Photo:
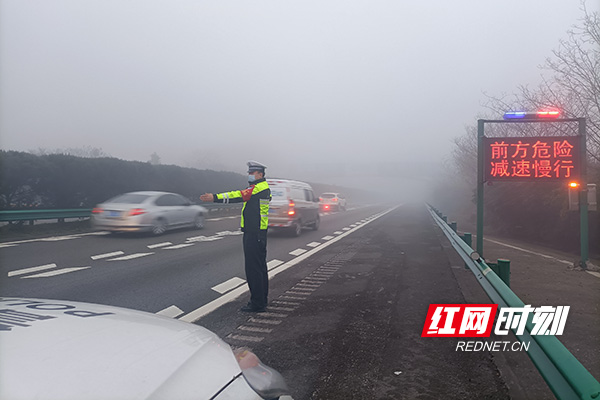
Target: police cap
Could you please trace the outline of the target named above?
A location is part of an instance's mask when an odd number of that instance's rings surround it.
[[[257,172],[255,171],[262,172],[263,174],[265,173],[266,165],[260,163],[255,161],[250,160],[250,161],[247,162],[248,168],[248,172]]]

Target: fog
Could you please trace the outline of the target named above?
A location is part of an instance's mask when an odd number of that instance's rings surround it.
[[[148,161],[155,151],[163,163],[244,173],[246,160],[255,159],[268,165],[267,175],[373,189],[390,188],[391,195],[410,185],[420,193],[440,170],[440,161],[449,156],[453,140],[484,111],[485,92],[496,95],[514,92],[519,84],[537,85],[541,80],[539,66],[582,15],[578,1],[324,1],[117,1],[1,0],[0,5],[0,147],[5,150],[29,150],[92,146],[121,159]],[[595,10],[599,4],[587,2],[588,9]]]

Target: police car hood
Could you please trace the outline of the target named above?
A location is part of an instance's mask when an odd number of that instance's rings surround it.
[[[210,398],[241,371],[230,347],[211,332],[199,326],[147,313],[120,308],[67,301],[4,298],[0,300],[0,399],[133,399],[144,398],[195,399]]]

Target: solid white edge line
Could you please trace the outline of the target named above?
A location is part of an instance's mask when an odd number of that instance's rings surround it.
[[[171,318],[175,318],[179,316],[184,313],[184,311],[174,305],[173,305],[155,313],[159,315]]]
[[[496,244],[515,249],[524,252],[540,256],[547,258],[552,259],[558,262],[569,265],[573,265],[573,262],[571,262],[564,260],[559,259],[555,257],[536,252],[526,249],[500,242],[491,239],[485,238],[483,239],[486,240]]]
[[[58,267],[55,263],[50,263],[52,264],[48,264],[40,266],[22,269],[11,271],[8,272],[8,277],[20,275],[44,270]]]
[[[200,307],[178,319],[187,322],[195,322],[204,316],[212,312],[223,305],[234,300],[249,290],[247,285],[243,285]],[[269,279],[295,265],[307,258],[341,239],[346,236],[363,227],[401,206],[401,204],[384,212],[377,214],[370,220],[364,224],[352,229],[315,248],[283,264],[269,272]]]
[[[593,271],[585,271],[595,277],[600,278],[600,273]]]

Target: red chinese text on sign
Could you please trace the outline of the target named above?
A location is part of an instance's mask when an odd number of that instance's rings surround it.
[[[524,137],[484,138],[485,160],[485,181],[499,180],[508,181],[536,181],[570,179],[580,177],[580,136],[562,137]]]

